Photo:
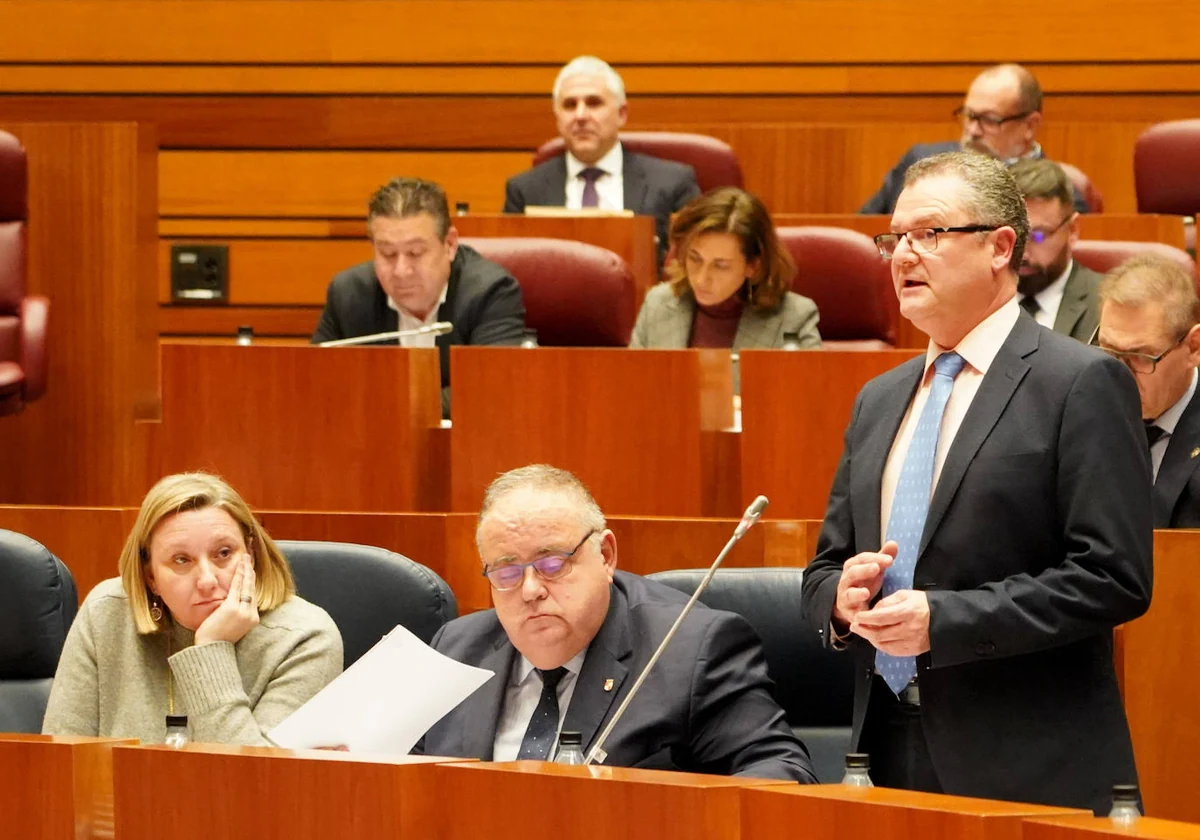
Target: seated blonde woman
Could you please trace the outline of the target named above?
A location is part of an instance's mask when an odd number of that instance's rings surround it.
[[[167,715],[186,715],[193,741],[250,745],[268,745],[265,735],[342,671],[342,641],[327,612],[297,596],[289,564],[238,494],[221,479],[199,473],[172,475],[161,480],[148,492],[119,559],[120,577],[102,582],[88,595],[68,635],[57,670],[43,726],[46,734],[132,737],[147,742],[163,742]]]
[[[670,228],[670,242],[674,254],[664,270],[668,281],[648,291],[634,327],[630,348],[781,348],[787,333],[797,333],[799,347],[820,348],[817,308],[813,301],[789,290],[795,269],[789,254],[780,244],[766,207],[755,196],[734,187],[717,188],[693,200],[676,214]]]

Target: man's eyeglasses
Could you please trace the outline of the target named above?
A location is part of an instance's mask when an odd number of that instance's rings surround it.
[[[1029,240],[1036,244],[1042,244],[1076,216],[1073,211],[1055,226],[1049,229],[1037,227],[1031,229],[1029,235]]]
[[[1179,347],[1188,336],[1187,331],[1167,349],[1158,355],[1152,355],[1141,353],[1118,350],[1102,346],[1098,340],[1099,327],[1097,327],[1089,340],[1089,344],[1102,350],[1125,364],[1132,372],[1142,374],[1153,374],[1158,363],[1174,350]]]
[[[972,122],[978,122],[984,132],[996,132],[1006,123],[1025,119],[1035,112],[1027,111],[1005,117],[999,117],[988,114],[978,113],[970,110],[962,105],[953,111],[953,115],[964,127]]]
[[[876,235],[874,241],[882,258],[888,261],[892,258],[901,239],[906,237],[911,248],[918,253],[932,253],[938,248],[938,234],[987,232],[997,230],[997,226],[981,225],[969,225],[965,226],[916,228],[902,233],[888,233]]]
[[[565,577],[570,570],[573,557],[588,540],[596,533],[596,529],[591,529],[570,552],[545,554],[527,563],[502,563],[490,568],[485,568],[482,573],[497,591],[506,591],[516,588],[523,583],[526,567],[532,567],[537,576],[544,580],[551,581]]]

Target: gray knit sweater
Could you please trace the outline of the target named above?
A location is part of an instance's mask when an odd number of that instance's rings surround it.
[[[119,578],[101,582],[87,597],[70,630],[57,669],[43,726],[45,734],[130,737],[149,743],[163,742],[168,708],[168,664],[174,678],[175,714],[187,714],[192,741],[266,746],[263,735],[297,709],[343,670],[342,638],[327,612],[295,595],[261,617],[260,623],[235,645],[222,641],[194,647],[194,633],[176,625],[159,633],[141,636],[135,629],[131,610]],[[173,653],[168,661],[168,637]]]

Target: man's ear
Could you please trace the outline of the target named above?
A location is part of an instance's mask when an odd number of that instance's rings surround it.
[[[611,582],[618,563],[618,558],[617,545],[615,536],[611,530],[606,529],[601,535],[600,551],[608,574],[609,581]]]
[[[1002,226],[992,233],[993,248],[992,267],[994,273],[1006,269],[1011,261],[1016,240],[1016,232],[1012,227]]]

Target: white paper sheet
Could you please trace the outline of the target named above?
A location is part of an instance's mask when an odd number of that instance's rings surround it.
[[[465,665],[438,653],[402,626],[398,626],[309,701],[269,733],[269,738],[280,746],[296,749],[345,745],[351,752],[407,754],[428,729],[495,675],[492,671]]]

